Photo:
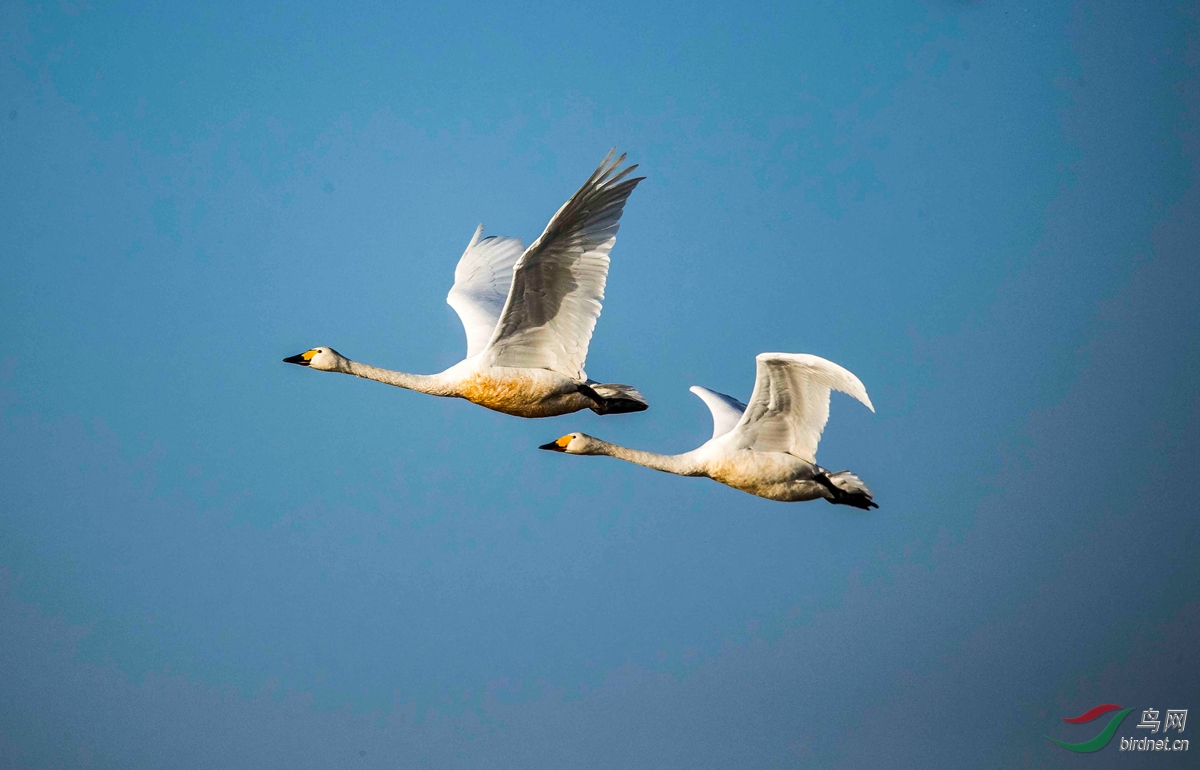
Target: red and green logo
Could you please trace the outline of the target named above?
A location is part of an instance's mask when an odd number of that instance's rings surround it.
[[[1092,739],[1079,743],[1068,743],[1046,736],[1047,740],[1065,749],[1079,753],[1088,753],[1098,751],[1109,743],[1123,720],[1134,709],[1130,708],[1123,709],[1117,704],[1103,704],[1092,708],[1077,717],[1061,719],[1065,722],[1071,724],[1080,724],[1090,722],[1109,712],[1118,711],[1115,715],[1111,717],[1103,730]]]

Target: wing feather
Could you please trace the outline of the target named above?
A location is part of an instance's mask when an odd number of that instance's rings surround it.
[[[643,177],[625,179],[637,165],[618,170],[626,155],[613,159],[614,149],[575,194],[555,214],[540,237],[521,255],[514,268],[512,285],[489,345],[497,366],[544,368],[583,382],[587,379],[583,369],[588,347],[601,308],[610,256],[626,200]]]
[[[691,386],[690,391],[702,399],[711,412],[714,424],[712,438],[717,438],[731,431],[739,423],[747,406],[733,397],[699,386]]]
[[[861,381],[846,369],[823,358],[805,354],[763,353],[756,356],[757,373],[755,386],[746,410],[735,429],[748,447],[760,451],[786,452],[813,463],[821,434],[828,420],[831,390],[837,390],[855,398],[874,412],[873,406]]]
[[[466,333],[468,358],[485,349],[494,332],[512,283],[513,267],[524,250],[523,242],[517,238],[490,236],[482,239],[483,227],[480,223],[459,261],[455,271],[455,282],[447,297],[447,302],[457,313]]]

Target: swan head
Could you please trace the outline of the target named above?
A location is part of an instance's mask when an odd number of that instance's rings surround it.
[[[596,454],[594,450],[598,447],[600,442],[595,438],[583,433],[569,433],[552,442],[539,446],[539,449],[572,454]]]
[[[327,346],[323,346],[310,349],[300,354],[282,359],[284,362],[304,366],[323,371],[346,371],[347,359],[333,349]]]

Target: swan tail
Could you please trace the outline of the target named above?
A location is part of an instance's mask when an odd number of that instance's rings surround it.
[[[873,500],[871,492],[861,478],[849,471],[834,473],[823,471],[817,478],[831,494],[827,499],[832,503],[851,506],[864,510],[868,510],[879,507]]]
[[[630,413],[643,411],[648,408],[648,402],[636,389],[629,385],[617,384],[589,383],[588,386],[598,398],[596,405],[590,408],[595,412],[600,415]]]

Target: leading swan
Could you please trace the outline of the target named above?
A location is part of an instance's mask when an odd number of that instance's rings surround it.
[[[582,186],[552,217],[544,232],[527,250],[518,238],[482,237],[483,225],[479,225],[458,264],[447,301],[459,316],[467,336],[467,356],[463,361],[436,375],[418,375],[378,368],[350,360],[329,347],[317,347],[282,360],[321,371],[341,372],[437,396],[458,397],[506,414],[530,418],[557,416],[587,408],[604,415],[646,410],[648,404],[638,391],[627,385],[598,383],[587,378],[583,368],[588,346],[601,307],[612,248],[626,200],[643,177],[625,179],[637,165],[618,170],[626,155],[613,159],[614,149]]]
[[[831,389],[850,395],[875,412],[862,382],[851,372],[825,359],[807,354],[763,353],[757,356],[756,382],[748,405],[721,393],[694,385],[690,390],[703,400],[713,414],[713,437],[695,450],[677,455],[664,455],[625,448],[581,433],[571,433],[545,445],[541,449],[580,455],[605,455],[661,471],[687,476],[704,476],[740,490],[772,500],[790,502],[824,498],[830,502],[868,510],[878,507],[864,482],[850,471],[831,473],[815,463],[815,451],[828,418]]]

